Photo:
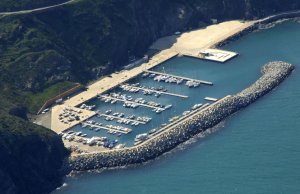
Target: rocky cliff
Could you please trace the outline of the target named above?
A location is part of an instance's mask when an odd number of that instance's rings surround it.
[[[36,126],[19,118],[13,116],[9,116],[0,112],[0,157],[1,155],[0,164],[0,189],[1,193],[24,194],[28,193],[35,194],[48,193],[61,184],[61,179],[64,174],[61,170],[63,160],[67,157],[68,153],[64,147],[61,139],[53,133],[41,127]]]

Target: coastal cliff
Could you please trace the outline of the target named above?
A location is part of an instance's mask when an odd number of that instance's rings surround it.
[[[249,105],[261,97],[269,92],[281,83],[293,71],[294,66],[290,64],[282,62],[271,62],[271,63],[264,65],[262,69],[262,77],[259,79],[252,85],[236,95],[228,96],[213,104],[207,108],[192,116],[188,119],[175,125],[171,128],[164,131],[157,136],[137,146],[118,150],[107,151],[96,153],[78,155],[70,158],[69,162],[72,170],[78,171],[110,167],[126,166],[127,165],[141,163],[153,159],[162,154],[172,149],[181,143],[189,139],[195,135],[213,127],[232,114]]]
[[[51,131],[37,126],[17,117],[3,114],[0,110],[0,153],[1,157],[0,162],[0,193],[6,194],[35,194],[48,193],[61,184],[61,179],[64,174],[60,169],[62,165],[62,161],[68,156],[68,152],[64,147],[61,139]]]

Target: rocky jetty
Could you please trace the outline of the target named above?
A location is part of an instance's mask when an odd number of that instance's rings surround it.
[[[262,77],[249,87],[236,95],[226,97],[186,119],[181,122],[176,124],[153,138],[139,145],[134,147],[89,154],[84,154],[71,157],[69,161],[72,170],[78,171],[110,167],[115,167],[141,163],[153,159],[162,154],[168,151],[197,134],[206,130],[216,125],[230,115],[247,106],[273,89],[277,86],[293,71],[294,67],[293,65],[283,62],[271,62],[271,63],[264,65],[262,69]]]

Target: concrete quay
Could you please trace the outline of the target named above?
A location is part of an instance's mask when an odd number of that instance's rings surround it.
[[[63,112],[64,107],[72,107],[76,108],[77,106],[97,97],[97,95],[100,95],[121,84],[122,84],[139,75],[146,70],[154,67],[178,55],[178,53],[168,50],[161,52],[154,57],[149,62],[130,70],[125,70],[119,73],[115,73],[108,77],[106,77],[88,86],[86,91],[84,91],[77,95],[65,101],[63,105],[57,105],[52,108],[51,119],[51,128],[54,132],[59,133],[67,130],[74,126],[95,115],[95,112],[87,114],[86,117],[82,117],[76,122],[72,122],[72,124],[61,124],[58,119],[58,115]]]
[[[217,49],[206,49],[199,51],[199,53],[185,54],[184,55],[184,56],[196,58],[216,62],[224,63],[238,56],[238,53],[234,52]]]
[[[106,131],[111,131],[119,133],[126,134],[130,133],[132,130],[133,129],[129,129],[126,131],[120,130],[108,127],[95,124],[88,123],[86,122],[81,123],[89,127],[103,129],[108,130]]]
[[[121,86],[125,86],[129,88],[136,89],[143,91],[149,91],[155,93],[166,95],[173,96],[186,99],[187,97],[188,99],[188,96],[174,93],[168,92],[159,91],[150,89],[149,88],[145,88],[133,86],[126,84],[125,84]]]
[[[52,114],[51,123],[51,129],[58,134],[77,125],[90,118],[96,115],[97,113],[93,111],[86,110],[68,106],[62,105],[58,106],[56,106],[52,108],[51,116]],[[78,113],[79,118],[77,120],[69,121],[67,120],[67,116],[64,120],[60,119],[60,115],[63,113],[66,108],[72,110],[74,111],[72,112],[80,112],[82,113]]]
[[[145,122],[133,119],[123,118],[116,116],[105,114],[98,114],[99,117],[108,118],[113,118],[115,120],[123,120],[121,119],[126,120],[131,122],[135,122],[141,124],[148,124]]]
[[[217,124],[232,114],[249,105],[272,90],[281,83],[284,79],[290,75],[294,68],[294,66],[283,62],[272,62],[262,67],[262,77],[257,80],[254,84],[237,94],[232,96],[228,96],[205,108],[196,114],[191,115],[187,118],[181,121],[154,137],[134,147],[115,150],[106,151],[95,153],[76,155],[72,156],[69,160],[70,169],[78,171],[102,168],[124,166],[132,164],[142,163],[155,158],[168,151],[197,134],[203,132]]]
[[[115,100],[119,102],[130,103],[138,105],[142,107],[143,107],[149,108],[153,110],[155,109],[160,110],[162,111],[166,109],[162,108],[146,104],[134,102],[130,101],[117,98],[109,96],[101,96],[101,98],[106,99],[110,99]]]
[[[163,75],[170,76],[176,78],[182,79],[188,81],[196,81],[203,84],[209,85],[213,85],[213,83],[208,81],[194,79],[186,77],[174,75],[160,72],[155,71],[145,70],[146,73],[149,73],[159,75]]]

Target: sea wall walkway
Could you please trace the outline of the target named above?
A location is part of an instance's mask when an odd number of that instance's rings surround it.
[[[259,79],[252,85],[236,95],[226,97],[195,114],[194,114],[171,127],[163,132],[139,145],[129,148],[85,154],[73,156],[69,159],[70,169],[78,171],[101,168],[124,166],[132,164],[142,163],[155,158],[168,151],[197,134],[202,132],[214,126],[232,114],[256,101],[256,100],[269,92],[281,83],[293,71],[294,66],[290,64],[282,62],[271,62],[271,63],[264,65],[262,69],[262,77]]]

